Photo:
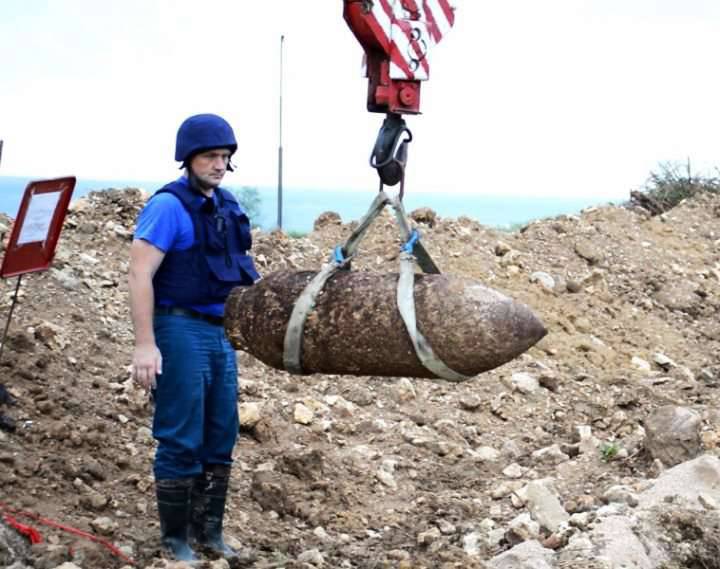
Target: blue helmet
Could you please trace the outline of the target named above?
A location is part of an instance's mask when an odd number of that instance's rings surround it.
[[[176,141],[175,160],[187,165],[189,161],[194,155],[207,150],[218,148],[228,148],[233,154],[237,149],[237,142],[233,130],[227,121],[215,114],[199,114],[187,118],[178,129]]]

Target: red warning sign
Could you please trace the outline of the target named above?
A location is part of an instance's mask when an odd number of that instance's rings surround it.
[[[0,277],[5,278],[32,272],[47,270],[53,260],[57,244],[76,181],[75,176],[55,179],[30,182],[26,188],[8,242],[0,271]]]

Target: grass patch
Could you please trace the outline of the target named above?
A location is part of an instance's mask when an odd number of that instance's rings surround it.
[[[620,449],[619,444],[606,442],[601,445],[600,450],[603,461],[608,462],[615,459]]]

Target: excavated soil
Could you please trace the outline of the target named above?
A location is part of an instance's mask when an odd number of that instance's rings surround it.
[[[414,215],[425,245],[444,272],[471,277],[530,306],[549,329],[545,339],[512,362],[461,384],[421,379],[318,375],[294,376],[267,367],[243,352],[238,353],[244,426],[236,450],[226,529],[246,549],[247,557],[234,566],[265,568],[478,568],[514,544],[509,535],[468,545],[467,535],[479,528],[505,529],[519,508],[501,488],[513,464],[532,479],[552,476],[566,511],[596,510],[607,487],[650,480],[659,472],[636,435],[653,409],[669,404],[689,407],[702,415],[702,450],[716,454],[720,433],[718,386],[720,379],[720,198],[702,194],[655,218],[638,209],[610,206],[531,223],[515,233],[499,232],[468,219],[440,219],[425,211]],[[134,560],[138,567],[163,567],[151,472],[154,443],[150,434],[151,406],[147,396],[128,380],[133,338],[128,311],[126,273],[134,220],[146,197],[140,190],[110,190],[91,194],[71,206],[52,270],[25,276],[0,364],[1,380],[11,397],[0,398],[0,508],[41,531],[43,542],[30,548],[4,545],[0,523],[0,557],[7,566],[51,569],[71,561],[81,568],[119,568]],[[260,271],[318,269],[354,226],[325,213],[309,236],[295,240],[280,232],[255,234],[255,253]],[[708,512],[705,520],[679,514],[665,523],[685,546],[676,567],[718,567],[718,513]],[[352,270],[396,272],[399,244],[393,217],[383,214],[362,246]],[[580,425],[590,426],[595,437],[625,451],[578,454],[576,431]],[[556,443],[568,455],[563,464],[534,460],[532,453]],[[6,315],[17,280],[0,282],[2,304]],[[538,379],[538,389],[518,389],[518,373]],[[77,529],[107,543],[97,542],[49,523]],[[6,236],[12,220],[5,218],[0,229]]]

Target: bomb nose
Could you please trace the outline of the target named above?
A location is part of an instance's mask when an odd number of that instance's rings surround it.
[[[516,302],[516,314],[514,330],[520,343],[524,345],[528,348],[534,345],[547,335],[548,331],[544,324],[536,314],[527,306]]]

